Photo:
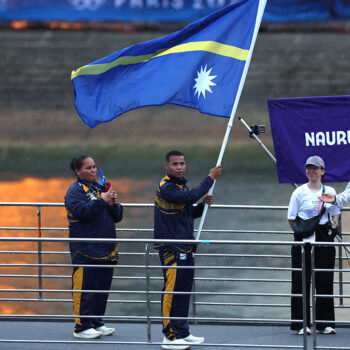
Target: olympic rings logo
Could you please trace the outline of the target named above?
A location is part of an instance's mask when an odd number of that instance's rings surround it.
[[[107,0],[69,0],[70,2],[75,8],[76,9],[80,11],[87,10],[95,11],[95,10],[99,9],[99,7]]]

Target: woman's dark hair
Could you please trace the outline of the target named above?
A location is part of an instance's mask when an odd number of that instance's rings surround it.
[[[70,168],[73,172],[76,176],[77,175],[76,172],[78,169],[79,171],[83,164],[83,163],[86,158],[90,158],[90,156],[86,155],[81,155],[72,159],[70,164]]]

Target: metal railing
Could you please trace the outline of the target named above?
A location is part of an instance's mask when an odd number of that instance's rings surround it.
[[[289,315],[290,281],[290,273],[297,270],[305,273],[304,269],[291,269],[290,264],[290,247],[294,245],[305,246],[300,242],[291,242],[288,235],[292,231],[273,230],[239,229],[220,229],[203,230],[203,233],[224,235],[226,239],[204,239],[196,241],[185,241],[200,245],[197,255],[195,285],[192,292],[192,311],[188,319],[192,324],[255,325],[289,325],[291,321]],[[70,272],[74,265],[69,262],[70,256],[66,246],[69,241],[83,241],[106,242],[112,240],[102,239],[69,239],[66,227],[42,227],[42,207],[63,207],[63,203],[0,203],[0,206],[36,207],[37,227],[0,227],[0,232],[8,235],[0,237],[1,245],[11,242],[13,248],[0,250],[0,281],[11,280],[16,281],[11,288],[0,288],[0,302],[9,304],[14,303],[32,303],[21,307],[27,312],[1,312],[0,319],[29,320],[67,320],[72,321],[75,317],[70,310],[72,301],[70,283],[71,279]],[[160,343],[152,341],[152,326],[162,321],[160,310],[160,296],[167,293],[161,291],[163,278],[161,272],[163,268],[158,262],[157,254],[151,247],[154,242],[173,242],[169,240],[155,240],[151,238],[117,238],[120,249],[121,262],[117,267],[110,293],[109,304],[105,319],[116,322],[145,322],[147,329],[147,339],[143,342],[129,341],[122,344],[155,345]],[[345,277],[350,271],[343,263],[347,258],[348,244],[343,242],[330,243],[338,248],[335,286],[338,288],[333,297],[337,300],[336,310],[346,311],[350,306],[348,302],[350,281]],[[286,211],[286,206],[213,205],[211,209],[222,210]],[[248,348],[273,348],[272,344],[228,344],[207,343],[200,345],[209,347],[218,346]],[[143,233],[151,237],[153,228],[117,228],[117,235]],[[286,240],[241,240],[241,234],[274,237],[278,234]],[[279,348],[308,348],[306,334],[301,345],[279,345]],[[153,208],[153,204],[123,204],[125,208]],[[339,327],[350,327],[350,317],[335,321]],[[312,349],[323,348],[317,345],[316,333],[314,331]],[[27,342],[19,339],[0,339],[0,342]],[[121,312],[118,306],[118,316],[112,307],[117,304],[125,307]],[[12,262],[10,257],[19,257],[28,261]],[[312,311],[314,308],[316,295],[313,288],[312,299]],[[22,244],[30,244],[30,250],[20,249]],[[302,297],[305,305],[306,293],[294,296]],[[39,310],[33,307],[33,303],[40,305]],[[16,237],[10,235],[14,231],[20,235]],[[128,305],[133,305],[133,313],[130,312]],[[36,233],[36,236],[27,236],[28,233]],[[66,237],[54,237],[58,233]],[[113,342],[107,344],[121,344],[117,341]],[[339,349],[328,345],[328,349]],[[80,343],[72,340],[66,343]],[[250,317],[245,316],[248,309]],[[344,238],[350,234],[343,233]],[[178,291],[173,294],[184,294]],[[236,317],[232,317],[233,310]],[[104,340],[97,343],[104,344]],[[38,343],[43,341],[37,338]]]

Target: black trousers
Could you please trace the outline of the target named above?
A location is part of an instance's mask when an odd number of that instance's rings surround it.
[[[75,267],[73,273],[73,290],[82,290],[82,292],[73,293],[73,302],[74,314],[76,315],[75,322],[75,331],[80,332],[90,328],[96,328],[104,325],[103,317],[105,313],[108,296],[108,292],[101,293],[85,292],[83,290],[103,290],[110,291],[113,275],[113,267]],[[81,316],[87,316],[90,315],[98,316],[90,318],[80,317]]]
[[[193,253],[181,253],[170,251],[160,251],[159,254],[161,265],[169,268],[163,269],[164,284],[163,291],[168,292],[190,292],[187,294],[162,294],[162,317],[181,317],[186,318],[188,317],[190,298],[190,293],[192,289],[194,274],[194,269],[190,268],[182,269],[175,269],[170,267],[189,266],[194,266],[194,260]],[[171,340],[179,339],[187,337],[190,333],[188,323],[186,319],[174,319],[170,320],[165,318],[163,321],[163,332],[166,337]]]
[[[316,304],[316,330],[322,330],[329,326],[335,328],[334,300],[333,297],[316,297]],[[315,269],[334,269],[335,259],[335,247],[327,247],[315,246]],[[320,271],[315,273],[315,280],[316,294],[333,295],[333,282],[334,272],[324,272]],[[305,248],[306,287],[306,298],[307,320],[307,326],[311,327],[310,316],[310,298],[311,276],[311,245],[306,243]],[[291,320],[303,320],[303,304],[302,297],[291,297]],[[302,294],[302,271],[292,271],[292,294]],[[292,268],[302,268],[302,263],[301,246],[293,246],[291,251],[292,259]],[[291,330],[300,330],[303,326],[303,321],[292,321],[291,326]]]

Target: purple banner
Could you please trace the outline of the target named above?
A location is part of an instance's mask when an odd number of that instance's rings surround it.
[[[334,96],[330,97],[314,97],[279,99],[269,99],[268,106],[272,133],[278,171],[279,183],[304,183],[308,181],[305,172],[305,161],[309,156],[318,155],[325,161],[326,171],[325,182],[344,182],[350,180],[350,96]]]

